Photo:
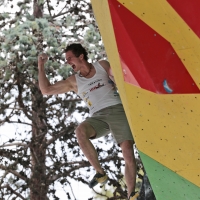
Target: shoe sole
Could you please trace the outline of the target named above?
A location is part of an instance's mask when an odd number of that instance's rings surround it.
[[[102,185],[106,184],[108,180],[108,177],[107,176],[106,177],[105,176],[103,180],[99,180],[99,182],[97,180],[95,184],[91,186],[90,183],[89,186],[91,188],[95,187],[97,184],[101,184]],[[103,178],[103,177],[102,177]],[[106,178],[106,179],[105,179]]]
[[[108,181],[108,180],[107,178],[104,182],[100,183],[102,185],[106,184]]]
[[[137,200],[137,197],[139,197],[139,193],[136,193],[135,195],[129,198],[129,200]]]

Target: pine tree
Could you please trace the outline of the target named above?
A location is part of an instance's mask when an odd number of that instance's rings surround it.
[[[0,146],[0,168],[2,172],[0,182],[0,199],[24,199],[37,200],[60,199],[55,195],[56,189],[55,185],[57,181],[69,188],[71,179],[87,184],[88,180],[88,176],[86,172],[92,169],[80,150],[74,132],[77,122],[73,113],[79,113],[84,119],[88,114],[87,108],[82,105],[79,97],[75,94],[71,92],[62,95],[54,96],[42,96],[38,86],[37,56],[42,52],[47,52],[49,59],[46,65],[46,72],[49,79],[53,82],[64,79],[72,73],[69,67],[64,64],[64,60],[63,51],[67,44],[74,41],[80,42],[88,49],[90,61],[94,61],[106,56],[99,32],[93,16],[91,5],[87,0],[74,1],[70,0],[61,0],[57,1],[43,0],[24,0],[20,1],[4,0],[0,0],[1,11],[0,16],[0,86],[0,125],[7,124],[16,124],[22,128],[16,129],[15,137],[11,138]],[[114,197],[104,197],[108,199],[125,199],[126,193],[118,182],[123,176],[121,173],[121,168],[123,164],[122,158],[118,156],[120,149],[113,143],[109,135],[104,141],[111,146],[109,150],[104,150],[99,142],[97,150],[101,164],[109,173],[111,178],[108,184],[115,187]],[[115,167],[110,168],[110,163],[113,163]],[[67,193],[69,200],[71,194]],[[75,191],[76,187],[71,189]]]

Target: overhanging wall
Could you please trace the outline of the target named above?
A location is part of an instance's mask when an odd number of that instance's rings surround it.
[[[185,0],[184,2],[179,0],[117,0],[92,0],[92,4],[95,15],[115,78],[132,131],[134,137],[156,197],[159,200],[192,200],[200,199],[200,85],[200,28],[199,24],[200,18],[200,14],[199,10],[200,4],[199,0]]]

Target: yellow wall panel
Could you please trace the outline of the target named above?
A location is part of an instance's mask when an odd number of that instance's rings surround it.
[[[131,123],[133,127],[133,134],[136,140],[137,147],[143,152],[190,181],[200,186],[200,144],[200,95],[158,95],[125,83],[125,90],[131,112]]]

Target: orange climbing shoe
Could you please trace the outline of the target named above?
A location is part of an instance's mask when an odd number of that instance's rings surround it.
[[[139,193],[137,192],[132,192],[129,197],[129,200],[137,200],[137,198],[139,195]]]

